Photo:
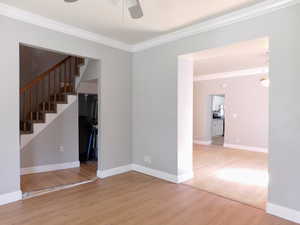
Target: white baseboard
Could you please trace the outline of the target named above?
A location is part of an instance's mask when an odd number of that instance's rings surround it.
[[[0,205],[3,205],[17,201],[22,199],[22,194],[21,190],[17,191],[4,194],[0,194]]]
[[[197,140],[193,140],[194,145],[195,144],[204,145],[209,145],[213,142],[211,140],[209,141],[203,141]]]
[[[39,166],[33,167],[21,168],[21,175],[37,173],[46,172],[52,171],[65,169],[74,168],[80,167],[80,162],[78,161],[74,161],[76,162],[70,162],[58,164],[54,164]]]
[[[189,172],[188,172],[184,174],[178,175],[177,178],[177,183],[182,183],[187,181],[191,179],[193,179],[194,175],[194,173],[195,172],[191,171]]]
[[[226,148],[229,148],[238,149],[251,151],[258,152],[268,153],[268,149],[266,148],[264,148],[252,146],[239,145],[231,144],[224,143],[224,145],[222,145]]]
[[[161,179],[166,180],[173,183],[182,183],[194,177],[193,172],[191,172],[184,174],[178,176],[161,171],[149,168],[135,164],[132,164],[132,170],[148,175]]]
[[[132,170],[132,168],[131,164],[130,164],[123,166],[110,169],[106,170],[98,170],[97,173],[97,177],[102,178],[104,178],[120,174],[128,172]]]
[[[300,223],[300,212],[296,210],[281,206],[271,203],[267,203],[267,205],[266,209],[267,213],[275,216],[283,218],[287,220],[289,220],[296,223]]]
[[[157,170],[149,168],[135,164],[132,165],[132,170],[148,175],[165,180],[169,181],[170,182],[177,183],[177,176],[175,175],[164,172]]]
[[[166,180],[170,182],[177,183],[181,183],[193,178],[194,174],[193,175],[193,171],[178,176],[161,171],[149,168],[135,164],[129,164],[127,165],[110,169],[102,171],[100,170],[97,171],[97,177],[101,178],[105,178],[116,175],[124,173],[131,171],[135,171],[161,179]]]

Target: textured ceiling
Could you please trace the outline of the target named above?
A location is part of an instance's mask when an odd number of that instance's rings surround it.
[[[144,12],[144,18],[137,20],[130,19],[126,10],[123,10],[123,0],[80,0],[75,3],[66,3],[62,0],[0,0],[0,2],[52,19],[112,38],[130,44],[135,44],[158,36],[209,18],[220,15],[264,0],[171,0],[142,0],[142,5]]]

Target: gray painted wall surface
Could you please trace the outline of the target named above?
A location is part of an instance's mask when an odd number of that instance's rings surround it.
[[[98,66],[97,61],[97,60],[89,60],[88,63],[87,67],[83,75],[82,80],[82,81],[86,81],[89,80],[98,79],[98,72],[97,72],[99,64]]]
[[[97,80],[94,81],[96,82],[87,82],[81,81],[77,90],[78,93],[91,94],[98,94],[98,89]]]
[[[101,128],[102,132],[98,132],[102,139],[99,143],[101,146],[99,169],[103,170],[125,165],[131,162],[131,54],[123,51],[111,48],[106,46],[53,31],[0,16],[1,37],[0,46],[0,75],[0,100],[1,104],[0,129],[0,134],[2,147],[0,151],[2,157],[0,159],[0,176],[3,180],[0,185],[0,194],[16,191],[20,189],[20,162],[19,127],[19,42],[69,54],[92,58],[101,60],[101,71],[99,63],[98,69],[101,80],[99,87],[99,92],[101,88],[101,112],[99,112],[99,118],[101,115]]]
[[[29,143],[26,147],[21,150],[21,168],[40,166],[44,165],[65,163],[70,162],[75,162],[79,160],[78,143],[79,145],[78,134],[79,133],[78,126],[78,102],[77,100],[71,105],[61,114],[44,130]],[[60,151],[60,146],[63,146],[64,151]]]
[[[298,178],[300,153],[299,149],[300,131],[300,107],[297,103],[299,94],[300,72],[299,60],[300,56],[300,6],[296,5],[276,12],[204,33],[135,53],[133,57],[133,64],[132,91],[133,95],[132,110],[133,131],[132,135],[133,157],[133,163],[147,166],[143,160],[144,154],[152,157],[151,168],[175,174],[177,173],[177,68],[177,56],[180,55],[211,48],[219,47],[245,40],[250,40],[266,36],[270,36],[270,78],[271,82],[270,91],[269,159],[270,182],[269,189],[269,202],[295,209],[300,210],[300,199],[299,195],[300,183]]]
[[[193,130],[194,140],[203,141],[210,141],[212,132],[212,123],[211,119],[212,115],[211,108],[213,108],[208,106],[213,102],[208,103],[207,101],[211,101],[211,95],[221,94],[225,94],[225,144],[241,145],[264,148],[268,148],[269,108],[269,89],[260,85],[260,79],[265,77],[267,75],[261,74],[263,75],[254,75],[242,77],[236,77],[224,79],[209,80],[198,82],[194,82],[194,123]],[[222,86],[226,84],[226,88]]]

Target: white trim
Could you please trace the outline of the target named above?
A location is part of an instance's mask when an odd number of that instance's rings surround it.
[[[258,152],[268,153],[268,148],[264,148],[260,147],[252,146],[241,145],[231,144],[224,143],[223,147],[224,146],[226,148],[238,149],[251,151]]]
[[[131,51],[131,45],[125,43],[120,41],[115,40],[99,34],[88,31],[83,29],[54,20],[32,13],[28,11],[17,8],[6,4],[0,3],[0,14],[7,17],[18,20],[41,27],[56,31],[73,36],[105,45],[111,47],[116,48],[127,51]]]
[[[164,172],[157,170],[149,168],[135,164],[132,165],[132,170],[145,174],[151,176],[165,180],[166,180],[173,183],[177,183],[177,176],[175,175]]]
[[[0,194],[0,206],[3,205],[17,201],[22,199],[22,194],[21,190],[17,190],[19,191],[12,192],[10,193]]]
[[[71,168],[75,168],[80,167],[80,162],[78,161],[74,161],[76,162],[70,162],[58,164],[54,164],[39,166],[33,167],[21,168],[21,175],[37,173],[52,171],[67,169]]]
[[[132,51],[136,52],[144,50],[170,42],[185,38],[205,32],[211,31],[221,27],[227,26],[236,23],[254,18],[260,16],[271,13],[278,10],[300,3],[300,0],[267,0],[253,5],[215,18],[189,26],[185,28],[163,35],[153,39],[136,44],[132,47]]]
[[[35,25],[63,33],[83,39],[91,41],[115,48],[130,52],[136,52],[181,39],[201,33],[210,31],[222,27],[243,21],[270,13],[300,3],[300,0],[267,0],[248,7],[205,21],[187,27],[149,40],[132,45],[106,37],[102,35],[95,33],[70,25],[66,24],[29,12],[6,4],[0,3],[0,15],[1,15]]]
[[[194,178],[194,172],[192,171],[188,172],[187,172],[183,174],[177,176],[177,182],[175,183],[182,183]]]
[[[239,77],[255,75],[268,74],[269,72],[269,68],[267,67],[257,67],[259,68],[254,68],[242,70],[228,72],[211,74],[200,75],[196,75],[194,78],[194,82],[210,80],[219,79],[223,79],[235,77]]]
[[[300,223],[300,212],[296,210],[281,206],[271,203],[267,203],[267,205],[266,209],[267,213],[272,215],[280,217],[291,221],[296,223]]]
[[[97,173],[97,177],[102,178],[102,179],[108,177],[124,173],[128,172],[132,170],[132,167],[130,163],[129,165],[127,165],[123,166],[110,169],[106,170],[98,170]]]
[[[101,178],[101,179],[105,178],[124,173],[132,171],[140,172],[141,173],[151,176],[164,180],[174,183],[181,183],[193,178],[194,176],[193,171],[187,172],[178,176],[161,171],[149,168],[135,164],[130,164],[123,166],[114,168],[102,171],[100,170],[97,171],[97,177]]]
[[[204,145],[209,145],[213,142],[211,140],[207,141],[193,140],[194,145],[195,144]]]
[[[149,168],[135,164],[132,164],[132,170],[145,174],[151,176],[164,180],[174,183],[181,183],[193,178],[194,174],[193,175],[193,171],[180,175],[176,176],[176,175],[171,174],[161,171],[154,169]]]

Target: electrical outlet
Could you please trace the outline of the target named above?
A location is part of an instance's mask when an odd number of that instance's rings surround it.
[[[149,163],[147,164],[151,164],[152,163],[151,158],[150,156],[144,156],[144,162]]]
[[[64,147],[63,146],[59,146],[59,150],[60,152],[64,152]]]

